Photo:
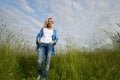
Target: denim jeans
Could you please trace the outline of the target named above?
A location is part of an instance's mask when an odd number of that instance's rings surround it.
[[[46,43],[41,43],[39,47],[37,55],[38,61],[38,74],[45,78],[46,78],[47,75],[50,67],[50,61],[51,57],[52,47],[53,45]]]

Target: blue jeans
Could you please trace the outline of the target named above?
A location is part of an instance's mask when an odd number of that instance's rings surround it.
[[[37,55],[38,61],[38,74],[45,78],[46,78],[47,75],[50,67],[50,61],[51,57],[52,47],[53,45],[46,43],[41,43],[39,47]]]

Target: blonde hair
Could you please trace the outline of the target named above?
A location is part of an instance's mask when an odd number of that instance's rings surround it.
[[[47,28],[48,22],[49,19],[52,19],[54,24],[54,21],[53,18],[50,17],[50,18],[47,18],[44,23],[43,27],[46,28]],[[53,25],[52,26],[53,28]]]

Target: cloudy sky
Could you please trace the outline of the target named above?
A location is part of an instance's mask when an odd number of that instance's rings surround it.
[[[35,39],[37,34],[40,30],[46,18],[51,17],[53,17],[55,21],[54,29],[55,28],[58,32],[59,40],[59,44],[63,44],[65,43],[65,39],[69,39],[69,38],[76,43],[81,46],[88,46],[92,44],[97,41],[102,40],[109,43],[111,41],[110,40],[105,34],[102,30],[103,29],[107,30],[111,29],[111,32],[113,28],[111,28],[110,29],[111,23],[114,27],[116,22],[120,22],[120,0],[0,0],[0,19],[3,19],[3,22],[6,23],[10,30],[14,31],[15,34],[22,34],[18,36],[23,36],[28,40],[33,44],[35,43]],[[118,29],[116,28],[115,28],[116,30]]]

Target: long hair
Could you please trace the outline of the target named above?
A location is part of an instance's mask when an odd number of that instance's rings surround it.
[[[54,25],[54,22],[53,18],[50,17],[50,18],[47,18],[44,23],[44,26],[42,27],[47,28],[48,22],[49,19],[52,19],[53,21],[52,25],[53,23]],[[53,28],[53,25],[52,26]]]

